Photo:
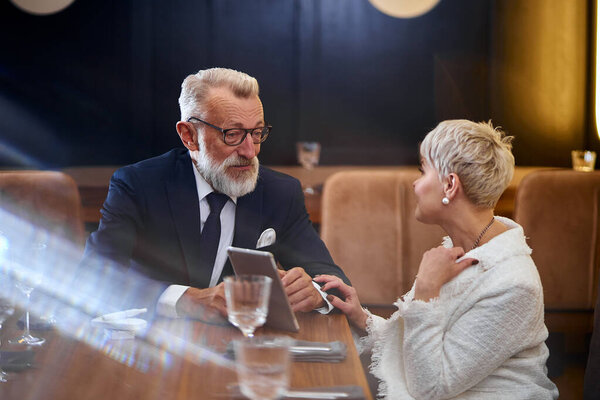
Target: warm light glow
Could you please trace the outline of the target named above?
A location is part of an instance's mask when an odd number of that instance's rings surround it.
[[[600,13],[598,12],[598,8],[600,5],[600,1],[598,1],[596,7],[596,70],[595,83],[596,87],[595,94],[595,114],[596,128],[597,134],[600,138],[600,130],[598,129],[600,120],[600,62],[598,62],[598,56],[600,53],[600,36],[599,21]]]
[[[424,14],[428,12],[437,5],[440,0],[369,0],[372,5],[380,11],[390,16],[400,18],[413,18]]]
[[[22,10],[31,14],[38,15],[48,15],[56,13],[68,7],[75,0],[10,0],[13,4]]]

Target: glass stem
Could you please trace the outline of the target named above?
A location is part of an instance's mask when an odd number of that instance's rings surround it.
[[[30,326],[29,313],[30,297],[30,293],[27,293],[27,300],[26,311],[25,330],[24,335],[29,336],[30,334]]]

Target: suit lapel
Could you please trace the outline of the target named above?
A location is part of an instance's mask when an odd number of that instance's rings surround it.
[[[167,184],[167,194],[171,211],[179,238],[187,270],[190,285],[197,287],[208,287],[212,271],[200,271],[199,264],[201,253],[198,245],[200,238],[200,221],[199,202],[193,168],[189,155],[186,153],[176,161],[176,167],[172,178]]]

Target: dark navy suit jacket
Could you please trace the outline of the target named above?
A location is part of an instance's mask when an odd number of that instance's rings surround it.
[[[198,245],[201,233],[200,226],[199,204],[192,162],[186,149],[174,149],[160,156],[121,168],[115,172],[111,179],[108,195],[101,211],[102,217],[98,230],[90,235],[86,245],[84,260],[98,256],[137,271],[150,278],[169,284],[180,284],[203,288],[208,287],[212,271],[204,271],[199,268],[201,256]],[[303,193],[300,184],[296,179],[261,166],[256,189],[237,200],[233,246],[254,249],[262,232],[270,227],[276,231],[276,243],[264,249],[272,252],[277,260],[286,270],[299,265],[311,276],[318,274],[333,274],[350,283],[339,267],[335,265],[328,251],[311,224],[305,208]],[[234,273],[228,260],[220,278]]]

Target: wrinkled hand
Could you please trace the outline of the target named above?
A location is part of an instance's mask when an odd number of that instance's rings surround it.
[[[176,307],[178,315],[206,321],[224,320],[227,316],[227,312],[224,289],[224,283],[221,283],[214,287],[205,289],[192,288],[188,288],[177,302]]]
[[[285,292],[288,298],[293,311],[309,312],[317,308],[324,306],[325,302],[322,296],[312,283],[312,278],[300,267],[296,267],[286,271],[282,270],[278,270],[284,287]]]
[[[333,306],[341,310],[347,317],[350,322],[356,327],[364,331],[366,328],[366,321],[368,316],[365,312],[362,307],[355,288],[349,286],[342,281],[339,277],[330,275],[319,275],[314,278],[315,281],[319,283],[325,283],[320,289],[324,291],[332,289],[338,289],[340,294],[344,296],[344,300],[343,300],[336,296],[329,294],[327,298]]]
[[[470,266],[477,264],[479,260],[469,258],[456,262],[458,258],[462,257],[465,253],[461,247],[447,248],[441,246],[428,250],[423,255],[417,276],[415,287],[415,299],[426,301],[438,297],[442,286],[453,279],[464,270]]]

